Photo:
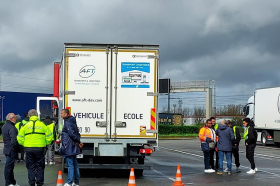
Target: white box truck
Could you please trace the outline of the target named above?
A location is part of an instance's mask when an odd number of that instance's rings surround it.
[[[60,115],[61,109],[66,108],[70,110],[71,115],[76,118],[78,127],[81,134],[81,142],[84,143],[82,153],[79,157],[78,161],[80,169],[129,169],[133,166],[138,174],[142,174],[144,169],[151,169],[153,165],[146,165],[144,162],[145,156],[150,155],[158,147],[157,120],[158,95],[159,51],[159,45],[138,45],[116,44],[81,44],[65,43],[62,59],[61,63],[54,63],[60,67],[55,77],[59,77],[59,93],[54,93],[57,97],[51,98],[58,102],[55,109],[58,116],[58,129],[60,133],[63,126],[63,121]],[[48,98],[38,98],[37,103],[39,106],[41,100],[44,100]],[[63,171],[66,168],[63,160]]]
[[[256,140],[260,142],[264,145],[270,144],[274,144],[278,145],[280,142],[280,87],[276,87],[272,88],[257,89],[254,93],[254,95],[249,98],[247,103],[244,109],[245,116],[249,118],[254,121],[256,130],[258,134],[258,139]]]

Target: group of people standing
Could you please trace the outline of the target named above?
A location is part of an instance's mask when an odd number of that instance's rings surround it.
[[[199,130],[199,138],[201,142],[201,148],[204,154],[204,162],[205,168],[204,173],[212,173],[217,172],[218,175],[222,175],[225,171],[228,175],[232,175],[232,153],[235,159],[236,172],[241,172],[240,168],[239,153],[239,145],[241,138],[240,132],[238,128],[229,120],[226,120],[217,125],[215,117],[211,117],[211,118],[207,120],[205,126]],[[254,160],[254,152],[256,145],[257,138],[257,134],[254,128],[254,122],[247,118],[243,119],[244,133],[244,137],[246,148],[246,157],[249,161],[251,165],[251,169],[246,173],[251,174],[255,174],[257,170]],[[226,156],[227,164],[227,168],[223,169],[223,164],[224,156]],[[214,161],[214,154],[216,157],[216,164]]]
[[[56,128],[54,122],[48,117],[44,122],[39,120],[37,111],[35,109],[31,109],[24,120],[19,121],[20,118],[13,113],[9,113],[6,117],[6,122],[2,128],[3,140],[4,144],[3,153],[6,157],[6,161],[4,174],[6,186],[19,186],[14,176],[14,164],[16,160],[26,161],[26,166],[28,173],[29,186],[42,186],[44,183],[44,170],[46,164],[54,164],[54,143],[57,138]],[[76,119],[70,115],[69,110],[63,109],[61,112],[61,116],[64,120],[64,126],[61,137],[62,146],[66,148],[60,148],[60,154],[65,157],[68,167],[68,178],[65,186],[79,186],[79,170],[76,155],[80,153],[80,149],[83,145],[80,141],[80,135],[77,128]],[[18,158],[18,153],[21,153],[21,159]],[[26,157],[24,160],[24,153]]]

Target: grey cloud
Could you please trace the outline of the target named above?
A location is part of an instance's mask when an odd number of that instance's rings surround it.
[[[271,1],[252,0],[242,1],[225,1],[221,0],[215,1],[169,1],[165,0],[155,1],[132,1],[118,0],[110,2],[101,1],[44,1],[21,1],[16,3],[9,1],[2,2],[0,9],[0,31],[0,59],[1,72],[11,74],[20,74],[25,77],[31,75],[37,79],[42,76],[47,79],[52,79],[52,63],[61,59],[63,43],[67,42],[88,43],[115,43],[160,44],[160,77],[171,77],[173,81],[215,79],[219,90],[224,94],[232,91],[229,87],[235,87],[237,93],[244,89],[247,94],[260,86],[280,86],[277,81],[279,77],[277,69],[279,58],[279,48],[280,14],[279,10],[280,2],[275,0]],[[22,81],[20,78],[13,81]],[[43,83],[38,81],[38,85]]]

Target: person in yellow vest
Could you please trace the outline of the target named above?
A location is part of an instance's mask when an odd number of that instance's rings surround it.
[[[234,155],[236,167],[236,172],[238,173],[242,171],[239,169],[240,165],[239,156],[239,143],[241,139],[240,133],[238,128],[235,125],[234,127],[232,121],[228,120],[229,122],[228,126],[233,129],[234,134],[234,138],[235,138],[233,143],[232,150],[232,154]],[[224,172],[228,172],[228,171],[227,167],[224,171]]]
[[[199,130],[199,137],[201,144],[201,150],[203,151],[204,155],[204,162],[205,168],[204,172],[207,173],[212,173],[216,171],[212,169],[210,165],[210,151],[214,149],[215,148],[216,138],[216,134],[213,128],[212,129],[212,124],[210,119],[209,118],[206,122],[206,125]],[[210,145],[211,144],[213,145]]]
[[[210,164],[211,168],[217,171],[218,171],[218,166],[219,168],[218,163],[219,158],[218,155],[218,151],[215,149],[214,149],[210,151]],[[218,123],[217,125],[215,117],[211,117],[210,120],[212,125],[212,129],[214,129],[216,131],[218,128]],[[216,158],[215,167],[214,165],[214,153]]]
[[[23,125],[24,125],[29,122],[29,118],[28,113],[25,113],[24,115],[25,117],[22,121]]]
[[[244,133],[244,137],[246,148],[246,157],[249,161],[251,165],[251,167],[250,171],[246,172],[249,174],[255,174],[257,171],[258,170],[255,165],[254,156],[254,152],[256,145],[257,137],[257,133],[254,128],[254,122],[249,119],[251,118],[244,118],[243,120],[243,124],[245,128]]]
[[[15,126],[18,131],[18,134],[23,125],[21,118],[21,117],[20,115],[16,115],[16,119],[17,119]],[[18,156],[17,158],[18,164],[19,162],[23,162],[25,161],[24,158],[24,149],[22,145],[19,145],[20,160]]]
[[[37,111],[35,109],[31,109],[28,113],[29,118],[29,122],[21,128],[17,138],[19,144],[24,146],[26,154],[26,165],[28,172],[29,186],[35,186],[35,182],[38,186],[42,186],[44,183],[45,155],[47,145],[51,144],[53,136],[52,132],[49,129],[44,123],[39,120]]]
[[[51,144],[47,146],[47,151],[45,157],[45,164],[47,165],[49,163],[51,165],[55,164],[54,157],[55,152],[54,147],[54,141],[57,140],[57,132],[55,124],[50,118],[48,115],[45,120],[44,121],[44,122],[49,129],[53,134],[53,136]]]

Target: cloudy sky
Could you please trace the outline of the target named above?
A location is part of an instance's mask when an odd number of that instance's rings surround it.
[[[105,1],[101,0],[81,1],[67,0],[53,1],[7,1],[1,0],[0,7],[0,57],[1,91],[11,91],[52,93],[53,62],[60,61],[64,43],[127,43],[160,44],[160,78],[171,78],[171,81],[207,80],[212,79],[216,81],[217,106],[229,104],[244,104],[256,88],[280,86],[279,78],[280,42],[280,0],[274,0],[267,1],[259,0],[226,1],[222,0],[211,1],[189,0],[123,0]],[[194,93],[172,94],[171,98],[182,98],[183,106],[194,105],[204,105],[204,93]],[[164,95],[161,99],[160,107],[164,107],[167,103]],[[176,103],[178,99],[172,99],[172,104]]]

